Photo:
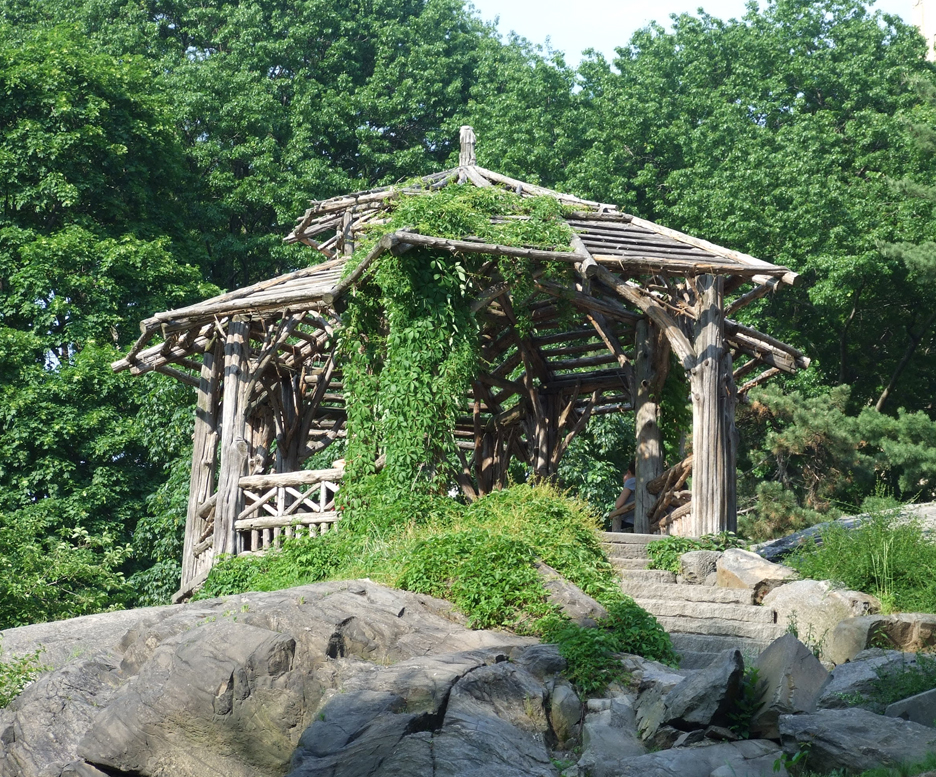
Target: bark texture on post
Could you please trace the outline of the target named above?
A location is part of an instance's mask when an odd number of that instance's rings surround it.
[[[222,347],[218,343],[213,351],[206,351],[203,358],[197,396],[193,442],[192,464],[184,543],[182,571],[180,589],[184,589],[190,581],[202,571],[200,567],[212,565],[210,557],[197,565],[193,547],[198,543],[206,521],[198,515],[199,507],[207,501],[213,492],[215,475],[217,466],[218,410],[219,398],[218,393],[223,363]]]
[[[690,378],[693,413],[693,464],[692,509],[688,534],[695,537],[736,528],[736,433],[734,419],[736,393],[732,376],[732,361],[724,339],[723,287],[725,283],[721,277],[702,275],[697,280],[698,293],[695,344],[696,363]]]
[[[668,371],[670,350],[668,342],[653,321],[643,320],[636,326],[636,379],[635,383],[636,477],[634,524],[634,533],[650,533],[649,513],[657,498],[647,490],[647,484],[663,473],[662,437],[659,425],[659,393]]]
[[[249,381],[249,322],[246,318],[238,316],[232,319],[228,328],[224,351],[224,373],[222,409],[221,452],[217,506],[214,534],[214,549],[215,557],[222,553],[235,554],[237,550],[235,541],[236,533],[234,523],[244,506],[244,495],[239,485],[240,477],[247,475],[248,453],[245,436],[247,402],[246,391]]]

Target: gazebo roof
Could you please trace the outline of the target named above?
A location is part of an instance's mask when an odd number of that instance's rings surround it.
[[[580,290],[551,288],[547,281],[539,282],[538,291],[567,299],[583,310],[595,310],[612,321],[631,325],[646,313],[655,319],[654,312],[686,313],[689,308],[668,286],[671,278],[689,278],[705,274],[725,276],[729,293],[751,282],[756,288],[728,305],[728,314],[772,291],[780,283],[795,284],[798,276],[788,269],[619,211],[615,205],[591,201],[507,177],[474,164],[472,132],[467,139],[462,136],[463,152],[459,167],[423,177],[419,184],[405,188],[384,187],[312,202],[284,242],[306,244],[326,256],[323,263],[302,269],[175,310],[161,312],[141,322],[141,337],[113,369],[141,373],[156,369],[194,384],[194,375],[168,367],[173,363],[194,370],[198,365],[189,359],[205,350],[221,321],[235,315],[274,317],[301,311],[306,324],[329,333],[337,322],[334,303],[366,274],[380,255],[406,245],[429,246],[443,251],[513,256],[574,263],[582,274],[614,286],[618,296],[589,295]],[[345,271],[356,235],[387,213],[399,197],[422,196],[448,185],[501,186],[522,196],[552,196],[567,207],[563,217],[574,232],[573,252],[488,244],[468,235],[456,240],[427,236],[411,230],[388,233],[349,275]],[[726,333],[737,352],[777,370],[791,372],[809,363],[797,350],[729,320]],[[504,292],[500,287],[479,291],[478,310]],[[649,277],[657,278],[657,287],[640,281]],[[158,336],[163,341],[149,345]]]

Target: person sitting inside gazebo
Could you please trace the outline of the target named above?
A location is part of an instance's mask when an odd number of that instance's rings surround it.
[[[633,531],[634,517],[636,481],[635,476],[635,461],[631,460],[623,477],[623,488],[609,516],[611,523],[611,531],[617,532],[624,531]]]

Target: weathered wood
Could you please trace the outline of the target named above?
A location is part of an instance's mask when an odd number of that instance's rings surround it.
[[[569,300],[574,306],[590,312],[597,312],[609,318],[634,324],[642,317],[619,304],[603,301],[569,288],[544,280],[539,280],[534,284],[537,289],[551,295]]]
[[[724,248],[709,242],[662,226],[655,223],[635,217],[631,220],[633,224],[684,243],[720,256],[728,258],[742,264],[771,271],[778,267],[743,253]],[[784,283],[795,286],[799,281],[799,276],[787,268],[779,268],[785,270],[781,278]],[[767,283],[771,276],[765,276],[762,282]]]
[[[669,343],[656,325],[650,321],[642,321],[637,326],[635,349],[636,354],[635,407],[636,455],[634,533],[650,533],[650,513],[654,500],[647,487],[650,482],[659,477],[663,470],[662,434],[659,425],[660,402],[659,394],[669,368]]]
[[[249,518],[237,521],[234,528],[238,531],[243,531],[281,528],[289,526],[307,526],[337,523],[340,519],[340,514],[336,512],[323,512],[321,513],[308,513],[293,515],[274,516],[257,518]]]
[[[240,478],[247,474],[248,452],[245,438],[246,424],[246,401],[245,390],[249,377],[249,321],[243,317],[237,316],[230,321],[224,348],[224,367],[221,436],[221,457],[219,471],[218,496],[213,546],[215,557],[223,553],[236,553],[236,536],[234,521],[244,507],[244,498],[239,485]]]
[[[581,261],[581,257],[570,251],[554,251],[539,249],[518,247],[464,240],[441,238],[421,235],[413,232],[393,232],[399,240],[412,244],[426,246],[456,253],[474,253],[534,259],[546,261],[561,261],[573,263]]]
[[[778,285],[778,281],[772,279],[770,282],[758,285],[753,289],[740,296],[736,299],[726,308],[725,315],[728,317],[755,301],[764,297],[771,293],[775,292]]]
[[[182,571],[180,588],[185,588],[197,573],[194,549],[204,528],[206,513],[202,515],[200,507],[212,497],[217,460],[219,386],[223,367],[223,350],[219,343],[213,350],[204,355],[197,394],[188,505],[183,546]]]
[[[658,495],[664,488],[667,482],[675,483],[680,486],[684,483],[692,469],[693,458],[690,454],[689,456],[668,469],[659,476],[647,484],[647,488],[648,492],[654,495]]]
[[[734,415],[736,396],[732,375],[731,360],[725,341],[722,302],[723,278],[702,275],[697,281],[699,297],[695,336],[696,365],[689,371],[693,412],[693,495],[689,534],[693,536],[736,530],[735,472],[736,438]]]
[[[771,368],[764,371],[756,377],[742,385],[738,390],[738,394],[741,395],[745,394],[752,389],[760,385],[776,375],[779,374],[780,370],[776,368]]]
[[[460,145],[459,158],[459,167],[474,166],[476,163],[476,154],[475,150],[476,136],[471,125],[463,125],[460,127],[459,140]]]
[[[661,305],[648,294],[627,284],[603,267],[599,267],[596,276],[603,284],[645,312],[663,331],[684,368],[691,369],[695,361],[695,354],[691,343],[671,316],[665,311]]]
[[[280,472],[267,474],[244,476],[240,478],[239,483],[240,487],[261,490],[282,486],[304,486],[315,485],[325,481],[337,481],[343,479],[344,467],[318,470],[300,470],[292,472]]]

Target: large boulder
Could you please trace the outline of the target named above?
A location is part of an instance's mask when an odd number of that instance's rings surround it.
[[[763,605],[776,611],[778,624],[795,631],[800,640],[825,657],[831,634],[840,622],[850,618],[877,614],[881,607],[879,600],[868,594],[834,587],[831,581],[799,580],[790,582],[768,593],[763,599]]]
[[[857,706],[869,707],[874,706],[871,698],[876,685],[880,684],[882,676],[903,671],[915,664],[916,660],[915,654],[874,649],[857,654],[854,661],[836,666],[831,673],[817,700],[817,707],[825,709],[838,709]]]
[[[763,703],[751,722],[752,733],[763,738],[779,739],[778,720],[780,715],[814,711],[819,693],[830,675],[809,649],[790,633],[777,639],[758,656],[756,663],[759,683],[763,688]]]
[[[743,661],[739,649],[726,650],[706,667],[691,674],[674,687],[665,697],[665,711],[662,722],[682,730],[706,727],[710,725],[730,725],[729,716],[739,695],[744,672]]]
[[[935,748],[936,734],[933,729],[906,720],[882,716],[863,709],[832,710],[822,709],[810,714],[781,716],[779,722],[783,750],[792,756],[805,747],[810,748],[807,763],[809,770],[821,773],[836,770],[857,772],[921,761]]]
[[[386,747],[397,737],[394,752],[406,750],[416,763],[428,744],[423,728],[434,729],[458,680],[535,645],[535,640],[498,632],[469,630],[448,602],[386,588],[367,581],[342,581],[268,593],[256,593],[108,617],[92,616],[102,635],[96,641],[83,618],[38,630],[55,645],[60,667],[34,681],[0,716],[0,777],[58,777],[65,770],[76,775],[123,772],[145,775],[223,775],[282,776],[305,730],[328,708],[341,721],[357,720],[358,742],[359,766],[365,770],[369,745]],[[562,665],[558,655],[537,645],[540,654],[529,657],[528,664],[547,671]],[[17,628],[4,634],[22,653],[36,648]],[[322,739],[338,750],[346,723]],[[533,679],[523,692],[524,700],[543,693],[541,682]],[[79,646],[70,659],[63,658],[70,642]],[[514,720],[504,722],[511,730],[522,731]],[[544,711],[538,725],[548,728]]]
[[[886,648],[906,652],[922,652],[936,649],[936,615],[927,613],[900,613],[888,616],[869,615],[846,619],[836,625],[829,638],[827,651],[829,660],[837,665],[853,659],[855,655],[869,648]]]
[[[593,598],[584,593],[578,586],[564,578],[558,571],[538,560],[535,565],[538,574],[547,592],[549,602],[557,607],[572,621],[582,627],[594,627],[600,619],[607,617],[608,613],[606,609]]]
[[[716,583],[721,587],[753,590],[753,602],[758,605],[769,592],[795,578],[797,574],[793,569],[767,561],[755,553],[735,548],[725,551],[717,561],[716,570]]]
[[[691,551],[681,555],[679,560],[682,582],[690,584],[704,585],[710,574],[715,573],[718,561],[722,554],[718,551],[711,551],[701,550],[699,551]]]
[[[646,754],[647,749],[638,736],[635,712],[632,700],[626,696],[610,699],[610,704],[588,714],[583,724],[582,739],[583,753],[577,764],[578,772],[595,777],[615,777],[618,773],[622,759],[628,759]]]
[[[936,689],[932,689],[893,703],[887,706],[884,712],[885,716],[899,718],[930,727],[936,727]]]
[[[714,743],[669,749],[620,761],[617,769],[614,773],[615,777],[712,777],[787,777],[786,769],[774,772],[774,765],[783,754],[775,743],[765,740],[747,740],[745,741]]]

